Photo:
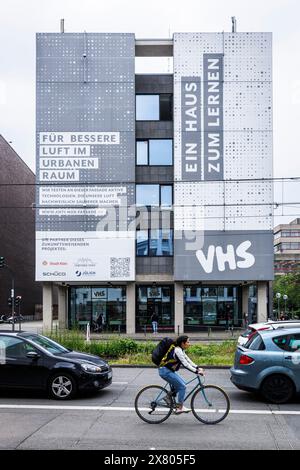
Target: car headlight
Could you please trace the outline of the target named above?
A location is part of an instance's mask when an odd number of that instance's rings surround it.
[[[83,363],[82,365],[81,363],[81,367],[85,372],[94,373],[100,373],[102,372],[102,368],[96,365],[95,365],[88,363]]]

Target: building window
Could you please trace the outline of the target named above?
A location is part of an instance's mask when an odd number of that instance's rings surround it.
[[[136,146],[136,157],[137,165],[148,165],[148,142],[147,140],[145,141],[137,141]]]
[[[200,328],[214,326],[228,327],[233,325],[236,326],[241,326],[241,317],[239,316],[238,299],[238,288],[235,286],[206,286],[193,285],[184,287],[184,327],[185,331],[196,331]]]
[[[136,187],[136,206],[161,206],[166,208],[171,208],[173,203],[172,185],[155,185],[147,184],[143,185],[139,183]]]
[[[137,241],[136,246],[136,255],[139,256],[148,256],[149,252],[149,242],[148,231],[146,230],[140,230],[136,232]]]
[[[276,251],[294,250],[300,250],[300,243],[296,242],[292,242],[290,243],[280,243],[280,244],[276,246],[280,248]]]
[[[136,160],[138,165],[163,166],[171,166],[173,163],[173,143],[172,139],[148,139],[150,140],[137,141],[136,148],[136,153],[137,157]]]
[[[94,286],[86,287],[71,287],[69,290],[69,309],[70,313],[69,320],[69,325],[71,328],[76,326],[85,328],[88,322],[92,328],[98,323],[100,315],[102,318],[102,325],[104,330],[112,332],[126,331],[126,289],[124,286],[120,287]]]
[[[136,253],[138,257],[148,256],[152,257],[163,256],[173,256],[173,230],[161,229],[154,230],[141,230],[136,232],[137,236]]]
[[[159,95],[151,94],[144,95],[136,95],[136,120],[139,121],[172,121],[172,94],[163,94]]]
[[[158,331],[161,332],[174,331],[174,315],[173,296],[174,298],[173,290],[173,286],[165,285],[144,285],[142,286],[137,286],[136,328],[136,332],[145,331],[152,331],[151,317],[154,312],[158,315]]]
[[[280,237],[291,238],[300,237],[300,231],[294,230],[283,230],[281,231],[276,233],[274,236],[275,239]]]
[[[136,95],[136,121],[155,121],[160,119],[159,106],[159,95]]]
[[[161,195],[160,204],[161,206],[170,208],[172,205],[172,186],[170,185],[161,185],[160,188]]]

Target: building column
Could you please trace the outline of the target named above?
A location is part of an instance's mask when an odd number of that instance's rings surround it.
[[[174,332],[177,334],[182,334],[184,331],[184,302],[183,287],[183,283],[175,282],[174,287],[175,293],[174,291],[175,311]]]
[[[268,308],[267,303],[268,305],[267,288],[267,283],[265,282],[257,282],[257,322],[265,322],[267,321],[268,313]]]
[[[59,329],[66,329],[68,325],[67,314],[67,295],[68,291],[66,287],[64,286],[58,286],[58,317]]]
[[[52,329],[53,317],[53,292],[52,290],[53,286],[51,282],[47,283],[43,283],[43,330],[46,331],[51,331]]]
[[[249,307],[249,286],[247,285],[243,286],[242,287],[242,322],[243,327],[246,327],[248,323]]]
[[[135,334],[135,327],[136,321],[135,323],[136,317],[135,319],[136,313],[136,288],[135,283],[129,283],[131,284],[127,284],[126,293],[126,333],[129,334]]]

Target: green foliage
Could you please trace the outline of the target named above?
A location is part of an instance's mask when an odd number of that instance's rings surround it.
[[[94,340],[89,342],[85,342],[85,336],[79,330],[69,330],[59,331],[47,333],[44,334],[67,348],[78,351],[98,355],[104,358],[116,358],[121,357],[127,354],[133,354],[138,352],[138,343],[131,339],[122,339],[118,338],[105,341],[98,341]]]
[[[284,311],[285,303],[283,299],[283,295],[286,294],[288,297],[287,304],[287,312],[290,312],[290,316],[294,318],[300,318],[300,272],[296,272],[283,275],[277,276],[276,277],[273,284],[274,300],[274,309],[277,310],[278,302],[276,296],[277,291],[282,295],[279,301],[279,307],[280,311]]]
[[[151,358],[151,354],[157,343],[145,341],[136,341],[132,339],[118,337],[107,340],[93,340],[86,343],[84,334],[78,330],[56,330],[58,331],[46,332],[44,334],[66,347],[73,350],[90,353],[96,355],[108,360],[112,360],[114,364],[149,365],[153,365]],[[194,362],[200,365],[232,365],[236,346],[236,341],[226,341],[221,343],[196,343],[189,348],[188,354]]]

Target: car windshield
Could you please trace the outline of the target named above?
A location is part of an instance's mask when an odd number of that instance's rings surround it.
[[[37,345],[43,348],[49,352],[53,354],[61,354],[69,352],[68,350],[54,341],[47,338],[43,336],[37,335],[26,335],[26,338],[33,342]]]

